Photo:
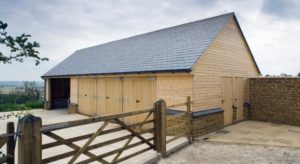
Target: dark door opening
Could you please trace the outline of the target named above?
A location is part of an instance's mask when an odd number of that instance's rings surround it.
[[[57,79],[51,79],[51,109],[66,108],[68,107],[68,104],[70,96],[70,79],[68,78],[59,78]]]

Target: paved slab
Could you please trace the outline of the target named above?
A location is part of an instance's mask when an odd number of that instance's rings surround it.
[[[266,122],[250,121],[244,121],[237,124],[226,127],[224,129],[211,133],[200,138],[199,139],[207,138],[207,141],[220,142],[232,143],[251,144],[264,145],[277,146],[300,147],[300,127],[296,126],[291,126],[287,125],[270,123]]]

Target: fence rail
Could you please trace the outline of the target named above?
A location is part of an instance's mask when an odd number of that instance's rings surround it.
[[[149,109],[109,115],[103,116],[99,116],[78,120],[65,122],[42,126],[42,119],[31,115],[26,115],[19,120],[18,129],[18,164],[35,164],[55,162],[62,160],[67,164],[75,163],[79,164],[88,163],[96,161],[102,163],[118,163],[150,150],[153,150],[166,157],[167,144],[183,137],[187,137],[190,141],[190,122],[191,116],[190,112],[191,104],[190,97],[188,97],[186,102],[169,106],[168,108],[174,108],[182,106],[186,106],[187,110],[172,116],[167,114],[167,104],[164,100],[160,100],[153,104],[153,108]],[[7,133],[0,136],[0,148],[6,144],[7,146],[7,156],[0,159],[0,164],[4,163],[13,164],[15,159],[14,155],[15,139],[14,127],[13,123],[7,123]],[[77,136],[68,137],[64,137],[60,131],[74,127],[84,126],[90,124],[96,127],[95,131]],[[69,148],[67,151],[51,155],[44,154],[46,150],[59,147],[60,146],[65,146]],[[98,151],[102,148],[117,143],[122,146],[111,146],[115,149],[108,149],[108,152]],[[173,126],[167,126],[172,119],[182,119],[182,121]],[[135,117],[136,115],[140,116],[138,121],[131,122],[126,117]],[[170,135],[173,137],[167,140],[169,131],[177,131],[176,135]],[[43,137],[49,137],[53,141],[45,143],[42,142]],[[142,148],[135,149],[128,154],[127,150],[143,145]],[[110,134],[115,137],[109,137],[105,139],[100,137]],[[124,135],[114,135],[111,133],[119,133]],[[85,155],[86,158],[80,158],[81,155]],[[120,132],[125,130],[126,133]]]
[[[166,131],[167,135],[169,135],[173,136],[173,137],[167,140],[166,143],[169,143],[174,141],[180,138],[185,137],[189,140],[189,144],[190,143],[192,142],[191,133],[191,104],[192,104],[190,96],[189,98],[188,96],[186,102],[173,105],[166,107],[169,108],[185,107],[187,111],[182,110],[178,113],[171,115],[167,115],[165,120],[167,125],[166,128],[167,128]]]
[[[98,116],[85,119],[72,121],[65,122],[54,124],[48,125],[41,127],[41,132],[45,133],[45,132],[57,130],[83,125],[94,123],[96,122],[107,121],[118,118],[127,117],[129,116],[141,114],[149,112],[153,112],[153,109],[145,109],[147,110],[143,110],[128,112],[122,113],[110,115],[102,116]]]

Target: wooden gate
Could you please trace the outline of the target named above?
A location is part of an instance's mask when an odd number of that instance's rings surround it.
[[[0,137],[0,151],[3,146],[6,146],[6,152],[4,152],[0,153],[0,164],[5,163],[10,164],[14,164],[15,162],[15,140],[14,123],[12,122],[8,122],[7,125],[7,132],[5,134],[1,134]]]
[[[0,148],[6,143],[8,156],[0,157],[0,163],[4,163],[13,164],[15,151],[15,135],[18,134],[18,164],[39,164],[55,162],[59,163],[78,164],[84,164],[93,162],[104,163],[119,163],[128,159],[136,156],[150,150],[154,150],[163,156],[167,156],[167,144],[181,137],[187,137],[191,142],[191,124],[191,112],[190,114],[191,102],[189,96],[187,102],[171,106],[171,107],[186,106],[187,111],[173,117],[184,117],[186,121],[180,125],[184,126],[185,131],[178,131],[180,134],[172,135],[170,139],[167,135],[170,129],[178,128],[180,126],[166,127],[168,123],[166,118],[167,112],[167,106],[165,100],[160,100],[153,104],[151,109],[140,110],[105,116],[90,117],[85,119],[71,121],[42,126],[42,119],[29,114],[21,118],[18,125],[18,132],[14,133],[13,123],[8,123],[6,134],[0,134]],[[91,133],[87,132],[82,133],[68,137],[64,136],[65,132],[64,129],[78,127],[85,129],[87,124],[92,124],[97,127],[90,128]],[[142,121],[134,123],[125,123],[122,118],[133,117],[137,115],[141,115],[145,116]],[[42,143],[44,137],[48,137],[52,140]],[[61,146],[65,146],[69,149],[61,149]],[[184,145],[177,145],[175,149],[179,148]],[[145,127],[147,124],[152,126]],[[48,155],[47,152],[53,152]],[[174,147],[173,149],[169,151],[174,151]]]
[[[159,136],[164,133],[161,131],[166,129],[161,126],[162,119],[161,114],[162,112],[162,108],[154,108],[117,114],[100,117],[93,117],[85,119],[54,124],[51,125],[41,126],[42,120],[38,117],[31,115],[27,115],[22,118],[19,125],[21,134],[18,140],[19,153],[18,158],[20,164],[38,164],[42,163],[59,162],[73,164],[73,163],[80,164],[90,163],[95,161],[102,163],[118,163],[138,155],[152,149],[161,152],[161,148],[167,146],[161,144],[163,143],[157,140],[162,138]],[[65,138],[61,136],[61,130],[78,126],[82,126],[94,123],[99,123],[97,128],[94,133],[80,135],[69,138]],[[69,147],[70,151],[57,152],[55,155],[43,157],[42,153],[49,149],[63,145]],[[145,115],[144,119],[140,122],[129,124],[123,122],[121,118],[135,116],[137,115]],[[42,137],[44,136],[50,137],[53,141],[52,142],[42,143]],[[94,150],[108,146],[109,145],[114,145],[105,151],[99,151],[95,154]],[[152,124],[151,128],[145,128],[143,127],[148,124]],[[124,145],[120,147],[115,146],[116,143]],[[107,135],[104,140],[98,138]],[[126,151],[135,147],[135,151]],[[86,158],[78,158],[82,155],[86,156]],[[82,145],[78,145],[78,141],[84,144]],[[126,130],[127,132],[120,133],[118,132]],[[110,133],[112,135],[107,138]],[[59,161],[64,159],[64,161]]]

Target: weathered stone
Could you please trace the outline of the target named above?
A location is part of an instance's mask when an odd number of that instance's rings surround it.
[[[224,126],[224,113],[222,112],[218,112],[220,113],[215,113],[201,117],[197,118],[193,118],[192,123],[192,136],[193,138],[201,136],[209,133],[223,128]]]
[[[77,113],[77,107],[78,105],[73,103],[69,103],[68,106],[68,113],[71,114]]]
[[[270,122],[287,124],[300,126],[300,82],[300,78],[251,78],[249,82],[250,82],[249,89],[249,100],[250,104],[249,119],[253,120]]]

